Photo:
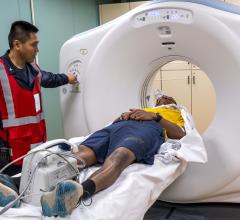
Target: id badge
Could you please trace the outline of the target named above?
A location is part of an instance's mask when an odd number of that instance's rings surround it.
[[[39,112],[41,109],[40,99],[40,95],[39,94],[35,94],[34,96],[35,104],[35,108],[36,112]]]

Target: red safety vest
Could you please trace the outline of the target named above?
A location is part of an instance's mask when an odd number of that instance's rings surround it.
[[[31,149],[46,141],[46,128],[42,106],[41,89],[40,84],[41,76],[41,72],[37,66],[38,65],[33,64],[33,67],[39,71],[38,77],[36,77],[33,90],[31,91],[25,89],[20,86],[15,79],[14,76],[10,75],[5,65],[1,59],[0,60],[0,110],[2,121],[3,126],[3,130],[0,134],[1,138],[6,141],[11,150],[11,160],[14,160],[26,154]],[[17,165],[22,165],[22,160],[15,163]]]

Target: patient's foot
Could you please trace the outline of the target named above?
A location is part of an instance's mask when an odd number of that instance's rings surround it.
[[[53,191],[44,193],[41,198],[41,202],[43,214],[45,216],[59,216],[63,217],[69,214],[71,214],[72,210],[76,207],[83,193],[83,190],[82,185],[76,182],[71,180],[68,180],[63,182],[59,183]]]
[[[15,185],[13,180],[9,176],[2,174],[0,174],[0,206],[3,207],[4,207],[11,202],[15,200],[18,196],[18,191],[16,186]],[[16,208],[20,206],[20,202],[18,202],[12,207]]]

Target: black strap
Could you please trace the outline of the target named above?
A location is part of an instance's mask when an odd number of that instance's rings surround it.
[[[8,147],[7,140],[7,135],[3,128],[2,118],[1,116],[1,112],[0,115],[0,168],[4,167],[4,166],[10,162],[10,148]]]
[[[6,142],[7,140],[7,135],[5,131],[4,131],[2,119],[1,112],[0,113],[0,139],[2,143],[2,141]],[[1,142],[0,145],[2,144]]]

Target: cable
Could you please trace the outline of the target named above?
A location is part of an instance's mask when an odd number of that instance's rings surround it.
[[[30,152],[12,161],[3,167],[0,171],[0,173],[1,173],[7,168],[16,162],[32,154],[34,154],[38,152],[42,151],[42,148],[41,150],[33,151],[35,152]]]
[[[30,194],[23,197],[23,193],[24,194],[31,183],[32,179],[35,174],[36,170],[41,162],[46,158],[52,155],[56,155],[58,156],[67,162],[68,165],[72,168],[75,173],[75,175],[72,175],[71,178],[78,176],[79,176],[79,172],[78,168],[77,171],[74,166],[65,158],[63,156],[71,157],[76,159],[82,162],[81,168],[84,168],[86,165],[85,161],[81,158],[77,156],[70,153],[57,152],[53,152],[47,149],[40,149],[29,153],[20,157],[8,164],[0,170],[0,174],[2,172],[8,167],[17,161],[28,156],[32,154],[35,154],[42,151],[46,151],[50,153],[46,155],[38,161],[36,166],[35,166],[27,184],[25,188],[24,189],[15,200],[11,202],[0,211],[0,215],[1,215],[11,208],[21,199],[21,200],[26,197],[31,196]],[[61,181],[57,182],[57,184],[60,182],[64,181],[69,178],[66,178]],[[36,193],[33,195],[37,195]],[[53,147],[52,145],[51,147]]]
[[[43,149],[35,150],[24,155],[12,161],[3,167],[0,171],[1,174],[6,168],[7,168],[16,162],[32,154],[34,154],[38,152],[43,151],[49,148],[51,148],[60,144],[61,143],[55,143],[55,144],[51,146],[47,146],[47,147]],[[75,146],[74,144],[68,143],[70,146],[74,148]],[[80,160],[82,160],[81,158]]]
[[[79,168],[85,168],[86,166],[86,164],[84,160],[78,156],[71,153],[65,153],[61,152],[61,156],[62,155],[74,158],[81,162],[83,164],[79,166],[81,167]]]
[[[21,192],[23,193],[20,193],[18,197],[13,201],[8,204],[0,211],[0,215],[2,215],[4,213],[9,209],[13,207],[20,199],[23,195],[27,189],[31,182],[33,175],[31,175],[27,184],[27,188],[26,186],[25,189]],[[37,164],[34,169],[33,174],[34,174],[38,166],[41,161],[42,160],[46,158],[44,156]]]
[[[29,186],[36,171],[36,170],[41,162],[43,160],[51,155],[55,154],[56,155],[67,161],[68,164],[70,164],[70,162],[65,159],[67,158],[61,157],[63,156],[58,153],[52,152],[46,149],[43,149],[38,151],[46,151],[50,153],[50,154],[47,155],[42,158],[41,159],[34,168],[34,169],[30,177],[26,187],[24,189],[15,200],[11,202],[7,205],[0,211],[0,215],[1,215],[6,212],[6,211],[14,206],[23,196],[23,195],[26,191]],[[71,163],[71,166],[73,168],[77,175],[79,174],[72,165]],[[36,153],[35,151],[34,153]]]

